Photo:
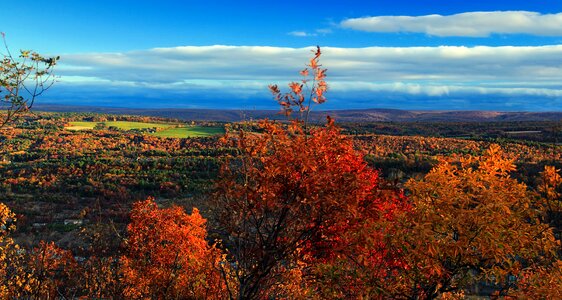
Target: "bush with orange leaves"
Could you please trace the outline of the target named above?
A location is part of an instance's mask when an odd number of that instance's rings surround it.
[[[218,271],[218,266],[222,261],[222,256],[219,250],[209,245],[207,241],[206,221],[194,207],[192,214],[186,214],[182,207],[176,206],[160,209],[152,198],[147,200],[135,203],[131,212],[131,221],[127,228],[128,236],[126,243],[126,252],[122,259],[122,267],[123,283],[125,287],[124,296],[130,299],[208,299],[225,297],[223,284],[221,275]]]
[[[12,253],[17,250],[12,239],[9,236],[10,232],[15,229],[15,214],[4,204],[0,202],[0,298],[6,298],[10,296],[10,287],[9,276],[12,271],[10,270],[11,264],[9,260]]]
[[[356,273],[369,266],[368,276],[382,278],[389,275],[386,270],[397,266],[395,258],[381,243],[383,229],[379,225],[388,220],[398,211],[405,208],[399,195],[390,191],[386,196],[380,191],[378,172],[367,166],[362,154],[354,149],[352,141],[341,134],[339,129],[330,121],[326,127],[311,129],[306,135],[300,123],[294,122],[288,128],[265,121],[261,123],[264,133],[255,135],[242,132],[231,140],[242,153],[223,168],[221,179],[218,184],[218,191],[214,198],[213,213],[232,263],[237,290],[242,298],[294,297],[317,290],[315,277],[322,275],[312,269],[321,264],[331,264],[336,261],[352,265],[352,271]],[[304,271],[301,282],[282,292],[279,288],[295,270]],[[360,265],[354,264],[349,257],[366,258]],[[356,290],[362,289],[366,282],[356,281]],[[344,288],[342,282],[342,295],[354,294]]]
[[[362,249],[351,245],[365,240],[363,233],[378,245],[381,228],[369,227],[373,231],[367,231],[366,226],[375,223],[400,209],[400,197],[380,197],[378,172],[367,165],[363,158],[364,154],[356,150],[351,139],[341,134],[340,130],[329,117],[326,127],[307,128],[307,118],[311,103],[324,103],[327,86],[325,80],[326,72],[319,63],[321,53],[318,47],[306,70],[300,71],[304,78],[300,83],[290,82],[290,92],[283,94],[277,86],[269,86],[286,116],[295,111],[301,112],[300,117],[285,125],[264,121],[260,122],[260,134],[242,132],[226,137],[227,144],[238,149],[239,154],[223,166],[212,208],[212,212],[232,266],[231,275],[236,281],[229,288],[238,291],[240,298],[286,298],[305,297],[315,294],[319,288],[316,284],[321,274],[314,270],[318,264],[330,264],[336,260],[351,263],[347,258],[355,250],[370,252],[373,262],[368,265],[387,268],[392,255],[375,255],[374,248]],[[311,70],[313,78],[307,79]]]
[[[446,293],[461,291],[479,284],[489,283],[499,296],[508,296],[517,288],[520,275],[542,266],[548,266],[555,258],[558,244],[548,224],[542,224],[532,196],[526,185],[509,176],[515,169],[513,161],[496,145],[492,145],[482,157],[467,156],[457,160],[443,161],[420,181],[411,180],[407,185],[413,207],[412,212],[404,216],[401,229],[397,229],[394,244],[401,245],[404,250],[402,257],[408,266],[384,289],[398,295],[421,298],[434,298]]]
[[[562,177],[559,170],[552,166],[545,166],[544,170],[541,174],[540,182],[538,187],[538,191],[542,197],[541,198],[541,212],[543,213],[544,221],[550,224],[554,229],[557,239],[562,240]],[[562,248],[560,250],[562,254]]]
[[[15,243],[8,235],[11,231],[15,230],[15,216],[5,204],[0,203],[0,299],[16,298],[47,299],[75,295],[78,291],[76,279],[77,271],[75,260],[69,251],[61,249],[54,244],[41,241],[37,247],[27,251]]]
[[[513,292],[513,297],[520,299],[562,299],[562,261],[558,260],[550,266],[540,266],[534,269],[523,272],[518,283],[518,290]]]
[[[60,248],[52,242],[47,242],[41,241],[39,245],[31,250],[27,256],[27,261],[23,264],[23,268],[30,276],[29,280],[25,283],[25,291],[20,294],[35,299],[55,299],[61,297],[72,297],[78,293],[79,289],[77,281],[81,273],[75,260],[71,252]]]

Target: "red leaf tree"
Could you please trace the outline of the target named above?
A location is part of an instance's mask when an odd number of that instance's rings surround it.
[[[384,217],[382,207],[385,201],[380,197],[378,172],[366,165],[361,152],[355,150],[352,141],[343,135],[330,118],[326,127],[306,129],[306,115],[304,122],[297,119],[288,124],[278,124],[267,121],[260,122],[261,133],[240,132],[226,139],[230,144],[239,150],[239,154],[223,166],[213,207],[219,231],[233,266],[231,275],[235,280],[235,286],[229,286],[230,290],[237,290],[240,298],[294,297],[306,295],[315,291],[313,267],[321,262],[329,263],[337,258],[344,258],[352,242],[360,241],[353,234],[360,234],[368,219],[375,220]],[[269,86],[287,116],[294,110],[309,113],[311,102],[322,103],[327,86],[324,80],[326,70],[320,69],[319,60],[321,53],[318,47],[309,65],[314,75],[313,81],[303,80],[302,84],[293,82],[289,84],[291,92],[283,94],[277,86]],[[310,97],[308,103],[304,95],[307,84]],[[306,78],[309,72],[306,68],[301,74]]]

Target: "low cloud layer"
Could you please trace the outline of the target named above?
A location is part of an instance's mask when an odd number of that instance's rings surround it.
[[[526,34],[540,36],[562,36],[562,13],[552,14],[543,14],[527,11],[492,11],[488,12],[469,12],[443,16],[438,14],[419,16],[376,16],[347,19],[341,22],[341,27],[357,30],[371,32],[399,32],[422,33],[434,36],[447,37],[455,36],[460,37],[486,37],[492,34]]]
[[[381,107],[429,109],[558,110],[562,110],[562,45],[529,47],[413,47],[323,48],[322,64],[328,68],[329,99],[324,108],[354,108]],[[185,47],[161,48],[121,53],[92,53],[63,55],[58,73],[61,77],[59,83],[49,95],[51,102],[74,104],[100,104],[112,106],[161,107],[214,107],[237,108],[245,107],[274,108],[275,104],[267,91],[267,84],[276,83],[284,86],[289,81],[299,79],[298,73],[310,57],[312,48],[296,48],[229,46]],[[126,101],[111,105],[111,99]]]

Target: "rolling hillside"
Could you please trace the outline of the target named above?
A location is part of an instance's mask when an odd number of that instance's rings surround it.
[[[483,111],[415,111],[392,109],[362,109],[360,110],[347,110],[315,111],[311,113],[312,120],[323,120],[327,114],[342,122],[371,122],[376,121],[409,122],[426,122],[443,121],[466,122],[529,121],[555,121],[562,120],[562,111],[556,112],[505,112]],[[154,116],[186,120],[213,121],[221,121],[228,122],[244,120],[268,118],[272,119],[285,118],[273,110],[237,110],[215,109],[139,109],[104,107],[86,106],[70,106],[41,104],[35,106],[35,110],[49,112],[89,112],[113,114],[124,114]]]

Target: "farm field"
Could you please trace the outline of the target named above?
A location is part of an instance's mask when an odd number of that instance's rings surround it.
[[[107,121],[103,122],[87,121],[72,121],[74,122],[69,122],[70,126],[64,128],[71,130],[84,130],[93,129],[98,124],[104,124],[107,128],[111,127],[115,127],[121,130],[143,129],[154,128],[168,128],[176,125],[172,124],[150,123],[141,122],[119,121]]]
[[[72,121],[64,128],[71,131],[92,130],[99,124],[103,124],[107,128],[115,127],[117,129],[126,131],[131,130],[138,130],[155,128],[160,130],[154,132],[150,132],[153,136],[168,138],[205,137],[224,133],[224,128],[220,127],[214,127],[190,125],[184,125],[160,123],[153,123],[129,121],[106,121],[102,122],[90,121]]]
[[[214,127],[192,126],[188,126],[184,127],[176,127],[165,129],[151,134],[158,137],[173,138],[201,137],[211,136],[225,133],[224,128],[220,127]]]

